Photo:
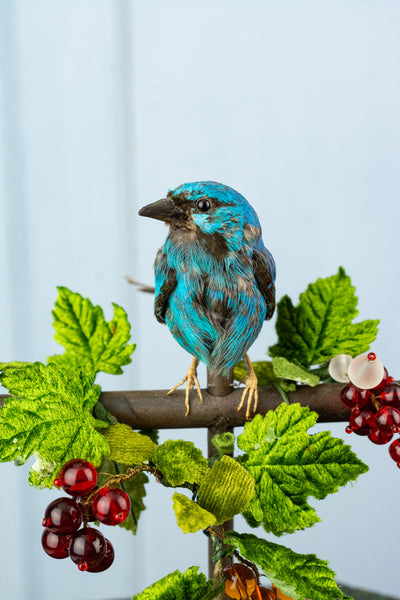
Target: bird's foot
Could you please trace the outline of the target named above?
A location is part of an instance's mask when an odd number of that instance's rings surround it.
[[[198,359],[194,358],[190,366],[186,376],[176,385],[170,390],[169,389],[168,395],[170,394],[186,382],[187,382],[186,387],[185,403],[186,409],[186,417],[190,411],[189,397],[190,391],[195,386],[196,386],[199,398],[201,403],[203,401],[202,396],[201,390],[197,376],[197,371]]]
[[[258,381],[250,360],[246,353],[244,359],[248,374],[244,382],[246,386],[243,392],[240,403],[237,410],[240,411],[247,397],[246,412],[246,421],[250,420],[251,406],[254,400],[253,413],[254,414],[257,408],[258,402]]]

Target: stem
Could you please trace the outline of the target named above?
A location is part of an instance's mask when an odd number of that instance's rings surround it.
[[[114,486],[122,482],[130,479],[140,472],[148,472],[153,474],[156,478],[158,482],[162,482],[162,474],[155,468],[149,465],[137,465],[137,466],[128,468],[126,473],[116,474],[118,475],[112,475],[105,473],[100,473],[109,476],[100,487],[92,491],[90,495],[82,501],[84,519],[83,520],[83,526],[86,527],[89,520],[89,509],[95,495],[99,490],[110,486]]]

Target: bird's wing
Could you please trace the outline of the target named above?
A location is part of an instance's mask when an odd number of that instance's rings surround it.
[[[258,245],[253,254],[253,265],[254,275],[259,289],[266,301],[267,305],[267,311],[265,319],[267,320],[271,318],[275,309],[275,274],[276,272],[274,259],[269,251],[264,246]]]
[[[155,272],[155,294],[156,292],[154,307],[154,312],[157,319],[160,323],[165,323],[165,316],[168,305],[169,297],[176,286],[177,282],[176,271],[169,266],[167,256],[161,247],[157,255],[154,266]]]

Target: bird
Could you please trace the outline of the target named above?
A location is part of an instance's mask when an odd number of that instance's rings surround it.
[[[264,321],[272,317],[275,307],[275,288],[276,268],[273,256],[264,245],[258,216],[252,206],[239,192],[224,184],[212,181],[197,181],[183,184],[169,191],[166,197],[140,208],[139,215],[163,221],[170,228],[163,246],[158,250],[154,264],[155,284],[154,314],[158,321],[167,325],[174,338],[193,358],[186,376],[168,392],[170,394],[186,382],[185,406],[187,415],[190,410],[189,394],[195,385],[201,402],[202,394],[197,375],[198,364],[203,361],[211,376],[220,375],[227,377],[232,368],[241,360],[245,362],[247,375],[238,411],[246,401],[246,421],[256,410],[258,401],[257,378],[247,351],[260,333]]]

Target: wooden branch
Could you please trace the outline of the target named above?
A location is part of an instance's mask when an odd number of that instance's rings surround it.
[[[229,395],[221,396],[210,395],[206,389],[202,390],[204,404],[200,404],[196,390],[191,391],[190,414],[185,416],[184,398],[186,393],[182,390],[178,390],[167,397],[167,390],[133,391],[119,391],[103,392],[100,397],[100,401],[120,422],[125,423],[136,429],[158,429],[207,428],[217,426],[220,430],[245,425],[245,405],[241,411],[237,411],[243,388],[233,388]],[[340,394],[343,384],[337,383],[318,385],[313,388],[306,386],[300,386],[297,391],[288,393],[288,397],[291,404],[297,402],[319,413],[319,422],[343,422],[348,420],[350,412],[340,401]],[[275,387],[260,387],[257,413],[266,414],[266,412],[277,407],[283,400]],[[0,405],[2,405],[7,395],[0,395]]]
[[[195,391],[191,391],[190,412],[186,417],[184,403],[185,391],[178,390],[167,397],[167,390],[139,391],[103,392],[100,397],[101,402],[120,422],[125,423],[136,429],[168,429],[213,427],[217,426],[221,429],[225,429],[244,425],[246,408],[236,411],[244,388],[236,388],[228,395],[222,396],[213,396],[202,389],[203,401],[201,405]],[[350,411],[340,402],[340,394],[343,384],[335,383],[320,385],[313,388],[302,386],[296,392],[288,393],[288,398],[291,403],[297,402],[319,413],[319,422],[337,422],[348,421]],[[282,397],[274,387],[260,387],[257,413],[266,414],[269,410],[274,409],[282,402]]]

